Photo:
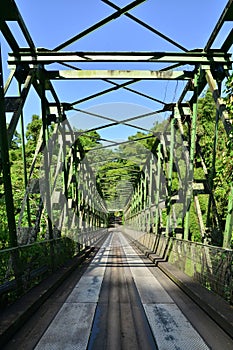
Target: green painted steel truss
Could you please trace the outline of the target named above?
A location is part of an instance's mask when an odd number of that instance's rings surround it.
[[[194,204],[203,241],[213,242],[207,238],[211,228],[203,219],[200,207],[199,194],[204,194],[209,200],[209,207],[214,217],[214,225],[218,228],[224,247],[230,247],[233,227],[233,181],[229,186],[229,202],[227,210],[225,228],[219,224],[212,184],[203,158],[197,136],[197,110],[198,98],[207,85],[212,92],[218,117],[222,121],[228,138],[232,137],[232,120],[227,112],[224,100],[221,96],[221,85],[231,69],[232,59],[229,51],[233,42],[233,31],[231,30],[219,49],[212,49],[212,45],[224,24],[233,20],[233,0],[228,2],[205,47],[199,50],[189,51],[173,40],[128,12],[145,1],[139,0],[121,8],[106,0],[104,2],[115,9],[114,13],[51,50],[36,48],[14,0],[5,0],[0,2],[0,30],[11,50],[8,57],[8,62],[11,72],[4,85],[2,67],[0,73],[0,103],[1,169],[5,192],[5,201],[9,227],[10,246],[35,242],[45,216],[47,221],[44,229],[47,238],[53,239],[58,233],[55,227],[59,228],[59,234],[69,234],[73,239],[77,234],[80,240],[83,233],[95,231],[107,225],[108,209],[105,199],[96,187],[93,167],[85,159],[85,152],[79,141],[79,135],[73,131],[65,115],[70,110],[79,111],[77,106],[81,103],[121,89],[162,104],[162,108],[150,114],[170,111],[169,122],[163,132],[155,133],[153,150],[146,160],[134,189],[124,188],[124,208],[114,208],[124,211],[124,222],[136,229],[169,235],[179,234],[185,239],[191,239],[190,234],[191,207]],[[66,52],[60,51],[113,20],[124,15],[175,46],[179,52]],[[25,146],[22,142],[24,167],[25,194],[17,223],[15,219],[15,204],[10,175],[9,148],[19,123],[23,123],[23,111],[31,88],[34,88],[41,103],[42,128],[30,170],[26,170]],[[109,83],[111,87],[72,102],[61,101],[53,84],[55,80],[81,80],[97,79]],[[153,80],[187,80],[186,85],[177,101],[172,103],[167,103],[131,87],[135,82],[148,79]],[[21,48],[8,25],[9,20],[17,22],[29,48]],[[143,118],[144,114],[119,121],[105,117],[110,123],[90,130],[99,130],[117,125],[133,125],[132,121]],[[197,156],[201,161],[201,166],[205,176],[202,180],[196,181],[194,174]],[[92,65],[100,64],[120,64],[126,67],[122,69],[92,69]],[[8,92],[14,80],[19,84],[19,96],[8,96]],[[36,213],[32,222],[31,194],[35,194]],[[127,63],[140,63],[142,68],[138,70],[128,69]],[[51,63],[60,64],[64,69],[51,69]],[[40,176],[35,175],[40,162],[43,164]],[[24,227],[22,221],[26,211],[28,227]],[[6,112],[11,114],[9,125],[6,124]],[[85,64],[85,69],[78,68],[74,63]],[[156,65],[156,69],[148,69],[148,65]],[[189,69],[184,71],[183,65],[188,65]],[[118,84],[117,79],[127,80]],[[214,141],[217,142],[217,127]],[[188,93],[190,99],[184,102]],[[182,154],[182,164],[178,163]],[[174,185],[174,175],[178,181]],[[159,65],[168,63],[166,67]],[[84,111],[87,115],[92,113]],[[120,144],[112,141],[114,145]],[[213,150],[213,163],[215,155]],[[83,244],[87,244],[84,238]],[[47,98],[49,92],[51,97]]]

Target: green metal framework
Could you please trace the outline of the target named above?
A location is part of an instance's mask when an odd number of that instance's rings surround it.
[[[225,103],[221,95],[221,85],[231,69],[232,59],[229,51],[233,42],[233,30],[231,30],[219,49],[213,49],[212,45],[224,24],[233,21],[233,0],[229,0],[204,49],[189,50],[128,12],[146,0],[137,0],[122,8],[107,0],[103,2],[114,8],[115,12],[82,32],[51,50],[36,48],[14,0],[2,0],[0,4],[0,30],[11,50],[8,57],[10,74],[4,85],[2,67],[0,73],[0,103],[1,169],[5,192],[5,201],[9,227],[9,238],[11,247],[36,242],[43,217],[47,218],[45,237],[51,240],[69,231],[69,237],[74,238],[76,234],[84,245],[88,245],[91,234],[107,225],[108,210],[105,200],[97,190],[95,184],[95,172],[85,159],[85,152],[82,148],[77,134],[73,131],[66,117],[68,111],[78,111],[107,120],[110,123],[89,130],[98,130],[121,124],[135,127],[137,130],[150,131],[136,126],[132,122],[147,115],[140,115],[119,121],[109,117],[96,115],[78,108],[81,103],[120,89],[162,104],[162,108],[150,114],[170,112],[170,120],[165,131],[153,135],[155,141],[152,153],[147,159],[132,193],[131,189],[125,189],[125,207],[116,209],[123,209],[125,223],[144,232],[165,233],[168,237],[178,233],[185,239],[190,239],[190,208],[194,202],[203,241],[206,241],[209,222],[205,223],[202,218],[198,196],[201,193],[209,197],[209,210],[213,212],[218,227],[218,217],[216,210],[212,182],[206,183],[209,176],[206,172],[205,161],[202,157],[196,134],[198,98],[207,84],[211,90],[216,106],[216,133],[213,150],[217,141],[218,120],[222,121],[228,138],[232,137],[232,119],[227,113]],[[123,15],[129,18],[173,45],[180,51],[174,52],[75,52],[62,50],[92,32]],[[24,165],[25,194],[18,222],[16,222],[14,196],[12,192],[9,157],[9,150],[15,130],[21,122],[23,140],[24,140],[23,109],[31,88],[34,88],[41,102],[42,129],[29,173]],[[110,84],[109,88],[72,102],[60,101],[53,83],[59,80],[81,80],[98,79]],[[166,103],[153,96],[132,88],[133,84],[142,80],[183,80],[188,82],[176,102]],[[233,221],[233,181],[229,186],[229,200],[225,227],[220,229],[223,236],[223,246],[228,249],[231,245]],[[29,47],[21,48],[8,25],[9,21],[16,21]],[[197,156],[201,158],[205,179],[200,183],[195,182],[194,171]],[[92,69],[92,65],[100,64],[125,65],[126,69]],[[19,93],[17,97],[6,94],[15,79],[19,87]],[[33,193],[36,206],[36,218],[32,224],[31,197]],[[42,181],[34,174],[43,157]],[[179,151],[182,154],[185,182],[178,165]],[[136,62],[142,65],[141,70],[129,69],[127,65]],[[51,69],[52,62],[59,65],[68,69]],[[28,226],[22,225],[22,219],[26,211]],[[22,141],[23,160],[26,165],[25,145]],[[10,124],[6,125],[6,112],[11,114]],[[175,172],[180,186],[174,187],[174,172]],[[44,199],[38,189],[43,183],[44,188]],[[156,66],[155,70],[148,70],[148,63]],[[78,68],[76,64],[85,64],[85,69]],[[188,129],[189,139],[184,134],[184,128]],[[82,238],[83,233],[88,233],[88,238]],[[165,67],[159,68],[163,63],[169,64]],[[110,140],[111,145],[120,144]],[[59,232],[54,228],[58,222]],[[118,83],[117,79],[127,81]],[[184,102],[188,94],[190,99]],[[215,154],[214,150],[213,155],[213,167]],[[185,69],[188,64],[189,70]],[[47,98],[49,92],[51,97]]]

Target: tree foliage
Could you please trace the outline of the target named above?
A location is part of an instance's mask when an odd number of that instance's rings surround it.
[[[32,121],[27,125],[26,134],[26,142],[27,140],[26,147],[26,153],[27,157],[32,157],[34,154],[38,139],[39,135],[42,125],[42,121],[38,115],[33,115],[32,117]]]
[[[15,214],[16,222],[17,222],[19,215],[20,210],[25,191],[24,166],[22,152],[22,142],[20,133],[16,130],[13,137],[11,145],[9,151],[10,162],[11,168],[11,176],[12,188],[14,200]],[[26,144],[25,148],[26,158],[26,168],[29,170],[34,153],[42,123],[40,118],[36,115],[32,115],[32,121],[27,125],[26,132]],[[1,181],[0,188],[0,249],[8,246],[8,226],[5,206],[5,202],[4,187]]]

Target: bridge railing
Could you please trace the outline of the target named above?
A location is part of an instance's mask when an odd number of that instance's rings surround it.
[[[173,238],[170,238],[171,243],[168,255],[168,261],[182,271],[208,289],[223,297],[227,302],[233,303],[233,250],[229,249],[225,249],[218,247],[206,245],[199,243]]]
[[[8,249],[0,250],[0,306],[11,302],[37,284],[56,269],[62,266],[65,262],[73,257],[80,249],[80,245],[66,237],[43,241]]]
[[[192,278],[206,288],[221,296],[229,303],[233,305],[233,250],[186,240],[170,237],[164,234],[159,234],[136,232],[133,230],[128,228],[124,231],[130,236],[159,257],[164,259],[181,271]]]

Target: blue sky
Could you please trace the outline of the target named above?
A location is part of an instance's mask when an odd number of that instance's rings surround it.
[[[43,0],[37,1],[15,0],[28,29],[36,46],[48,49],[53,49],[63,42],[114,12],[112,8],[100,0]],[[204,47],[212,31],[228,0],[198,0],[192,1],[178,0],[174,1],[168,0],[148,0],[129,12],[134,15],[180,44],[189,50]],[[67,51],[176,51],[180,50],[124,16],[118,18],[63,50]],[[119,90],[84,103],[78,104],[77,108],[84,109],[113,117],[119,120],[132,115],[137,115],[139,111],[145,112],[160,109],[162,105],[124,90]],[[59,82],[53,83],[62,102],[72,102],[83,98],[88,95],[110,87],[108,83],[101,81],[81,81],[77,82]],[[164,82],[143,81],[130,86],[133,88],[167,102],[174,102],[186,84],[182,82]],[[40,103],[33,89],[26,104],[24,114],[26,123],[30,121],[32,114],[40,114]],[[138,130],[126,127],[104,129],[101,135],[106,138],[124,139]],[[99,125],[102,121],[72,112],[68,115],[83,128],[87,128],[91,125]],[[222,30],[213,47],[219,47],[229,31],[229,25],[225,25]],[[147,118],[134,123],[149,129],[152,125],[156,119]],[[108,64],[107,69],[121,68],[128,69],[143,68],[139,65],[130,65],[124,66],[118,63],[118,67]],[[25,47],[25,43],[15,25],[10,23],[21,46]],[[111,0],[119,7],[126,6],[131,1],[119,0]],[[6,60],[9,49],[1,37],[3,55]],[[94,64],[88,67],[79,65],[80,68],[103,69],[104,65]],[[17,95],[17,87],[15,83],[9,93],[11,95]],[[157,69],[156,65],[149,64],[147,68],[152,69]],[[5,81],[8,74],[6,65],[4,69]],[[125,117],[122,111],[122,105],[125,109]],[[159,116],[164,119],[164,114]]]

